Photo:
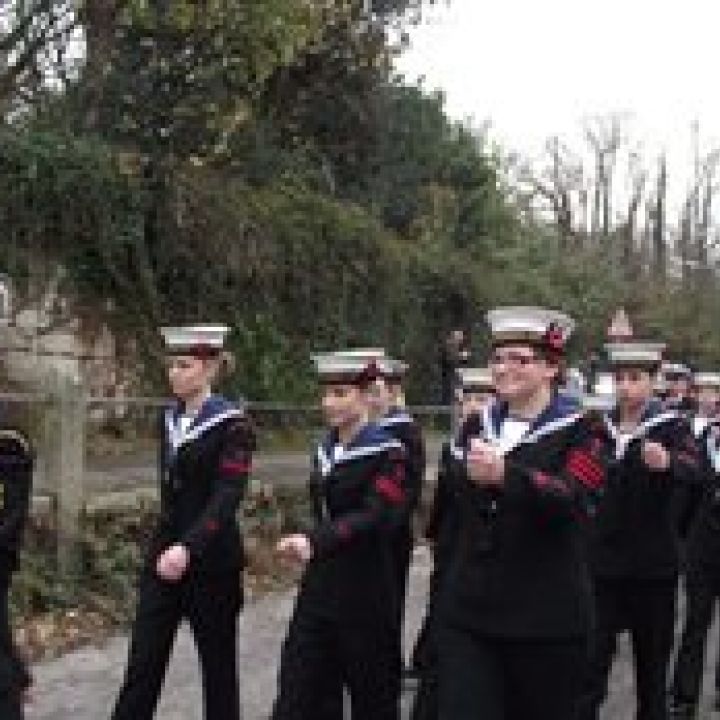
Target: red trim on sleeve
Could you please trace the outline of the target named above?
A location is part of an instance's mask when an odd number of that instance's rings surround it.
[[[569,452],[566,464],[566,470],[585,486],[594,490],[599,488],[603,485],[604,479],[604,473],[601,464],[587,451],[576,449]]]
[[[375,478],[375,488],[380,495],[389,502],[396,505],[402,503],[404,499],[404,492],[401,486],[394,478],[384,475]]]
[[[223,461],[220,467],[221,472],[229,474],[246,474],[250,472],[252,467],[251,461]]]

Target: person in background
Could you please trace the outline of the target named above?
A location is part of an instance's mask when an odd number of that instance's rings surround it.
[[[607,345],[607,357],[614,376],[616,404],[603,418],[612,445],[614,459],[609,468],[605,491],[594,516],[587,525],[587,550],[591,571],[595,610],[586,690],[580,709],[580,720],[596,720],[607,693],[607,685],[619,632],[629,631],[633,652],[637,698],[637,720],[667,720],[666,687],[667,670],[673,643],[676,595],[679,567],[679,536],[673,510],[676,488],[699,482],[699,463],[697,449],[687,416],[680,411],[664,409],[653,397],[654,381],[660,365],[664,344],[631,340]]]
[[[697,407],[695,394],[694,373],[688,365],[681,363],[662,363],[660,375],[664,390],[663,407],[684,414],[688,419],[690,423],[694,423],[693,417]],[[681,541],[680,551],[681,555],[681,572],[684,564],[683,559],[685,552],[684,544],[687,537],[695,511],[698,498],[696,488],[683,484],[674,489],[673,511]]]
[[[441,378],[441,404],[448,406],[452,404],[454,400],[455,383],[458,369],[469,365],[471,357],[470,345],[465,332],[461,329],[454,329],[449,334],[442,345],[440,358]]]
[[[9,592],[13,573],[17,570],[23,530],[29,514],[33,469],[33,454],[28,438],[22,433],[12,428],[2,427],[0,431],[0,719],[5,720],[23,720],[23,705],[28,696],[31,680],[27,667],[18,652],[13,640],[9,611]]]
[[[242,408],[211,391],[224,365],[223,344],[229,329],[221,324],[162,328],[167,354],[167,374],[174,401],[163,413],[160,434],[160,517],[140,579],[139,596],[125,678],[111,718],[115,720],[152,720],[178,628],[183,619],[188,621],[200,656],[206,720],[240,720],[240,708],[237,666],[237,625],[243,600],[242,575],[244,556],[237,514],[247,488],[255,439],[249,420]]]
[[[406,406],[405,381],[410,368],[408,364],[401,360],[391,360],[385,372],[385,380],[390,397],[390,406],[396,412],[403,410]]]
[[[661,374],[664,381],[665,395],[665,407],[681,412],[692,413],[695,409],[695,404],[693,396],[693,370],[688,366],[681,363],[664,363],[661,368]]]
[[[441,590],[449,566],[455,554],[460,516],[459,499],[461,494],[454,468],[451,451],[453,440],[449,439],[442,444],[438,466],[437,482],[424,537],[431,543],[433,551],[433,565],[427,609],[412,655],[411,666],[412,674],[421,680],[414,700],[411,716],[412,720],[436,720],[438,713],[438,666],[436,629]],[[460,403],[459,414],[463,422],[472,415],[482,413],[494,398],[494,387],[490,368],[462,368],[459,372],[459,393]]]
[[[402,634],[407,587],[414,543],[413,520],[421,499],[426,469],[425,444],[421,427],[404,406],[404,395],[402,384],[408,370],[408,365],[402,361],[389,358],[383,358],[378,361],[379,373],[377,379],[368,389],[368,400],[371,418],[390,435],[402,443],[405,450],[406,466],[406,485],[407,493],[406,514],[404,520],[398,528],[395,540],[397,572],[402,602],[398,641],[402,648]]]
[[[696,374],[697,413],[693,419],[693,431],[698,444],[704,481],[696,498],[685,553],[685,581],[686,597],[685,614],[681,639],[672,677],[669,696],[671,717],[680,720],[691,720],[697,714],[703,673],[707,636],[720,595],[720,420],[718,416],[720,401],[720,373],[704,372]],[[717,660],[715,677],[716,707],[720,710],[720,660]]]

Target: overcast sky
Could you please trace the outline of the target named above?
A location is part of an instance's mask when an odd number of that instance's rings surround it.
[[[442,89],[446,94],[448,111],[455,117],[472,119],[477,125],[488,119],[492,122],[492,135],[506,147],[531,155],[539,153],[547,137],[557,133],[579,142],[582,120],[588,116],[618,112],[630,114],[629,127],[640,142],[648,165],[663,151],[668,152],[676,183],[689,172],[692,160],[691,125],[696,118],[699,122],[701,147],[706,151],[720,145],[720,3],[710,0],[604,0],[600,2],[572,0],[450,0],[449,7],[441,0],[440,5],[411,36],[412,45],[397,66],[409,79],[424,78],[425,87]]]

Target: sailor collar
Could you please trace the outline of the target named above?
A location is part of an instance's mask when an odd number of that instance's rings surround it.
[[[720,430],[720,418],[716,417],[707,417],[698,415],[694,415],[691,420],[691,423],[693,434],[697,440],[701,440],[707,435],[717,436]]]
[[[521,436],[500,448],[503,424],[508,418],[508,408],[507,403],[496,400],[484,408],[479,417],[481,437],[487,442],[501,449],[502,455],[507,455],[521,445],[532,444],[544,437],[574,424],[584,415],[579,410],[578,404],[572,399],[556,393],[546,408],[529,423],[527,431]],[[454,441],[451,445],[451,452],[457,459],[464,460],[466,449],[461,447]]]
[[[619,429],[619,412],[617,406],[608,414],[604,415],[605,425],[615,445],[615,458],[620,461],[625,455],[630,445],[633,441],[646,438],[651,430],[668,422],[677,420],[683,416],[677,410],[664,410],[661,404],[651,400],[646,406],[642,414],[640,422],[630,434],[622,434]]]
[[[713,420],[710,418],[698,415],[694,415],[691,422],[693,434],[696,439],[701,439],[706,430],[713,424]]]
[[[221,397],[213,395],[207,398],[187,429],[183,431],[181,422],[183,406],[178,401],[165,410],[165,424],[167,439],[170,446],[175,453],[181,447],[196,440],[213,428],[231,418],[240,418],[245,416],[244,410]]]
[[[708,419],[701,435],[697,436],[697,440],[702,440],[704,435],[704,444],[707,457],[715,473],[720,475],[720,421],[713,419]]]
[[[391,408],[387,414],[377,422],[378,426],[385,429],[402,425],[412,424],[414,421],[413,417],[405,410],[401,408]]]
[[[402,444],[390,436],[378,425],[374,423],[369,423],[364,426],[350,443],[343,445],[339,444],[337,431],[331,431],[322,443],[318,445],[316,456],[320,471],[323,476],[329,475],[335,467],[359,459],[374,456],[392,449],[402,449]]]

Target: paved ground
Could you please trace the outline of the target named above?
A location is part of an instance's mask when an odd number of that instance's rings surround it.
[[[97,648],[87,648],[35,668],[36,685],[34,701],[28,713],[28,720],[101,720],[108,718],[113,700],[122,677],[127,651],[127,638],[118,637]],[[243,711],[243,720],[266,720],[274,696],[278,656],[293,603],[292,593],[277,593],[245,609],[239,639]],[[196,656],[188,633],[184,629],[178,640],[156,720],[197,720],[201,719],[199,680]],[[633,680],[629,662],[629,651],[624,642],[613,672],[611,695],[603,714],[603,720],[630,720],[634,717]],[[406,634],[410,645],[423,614],[430,564],[426,551],[420,548],[417,552],[411,576]],[[707,670],[705,704],[699,718],[713,718],[710,708],[711,671]],[[717,652],[717,628],[711,634],[713,659]],[[409,695],[404,698],[406,713],[410,700]]]

